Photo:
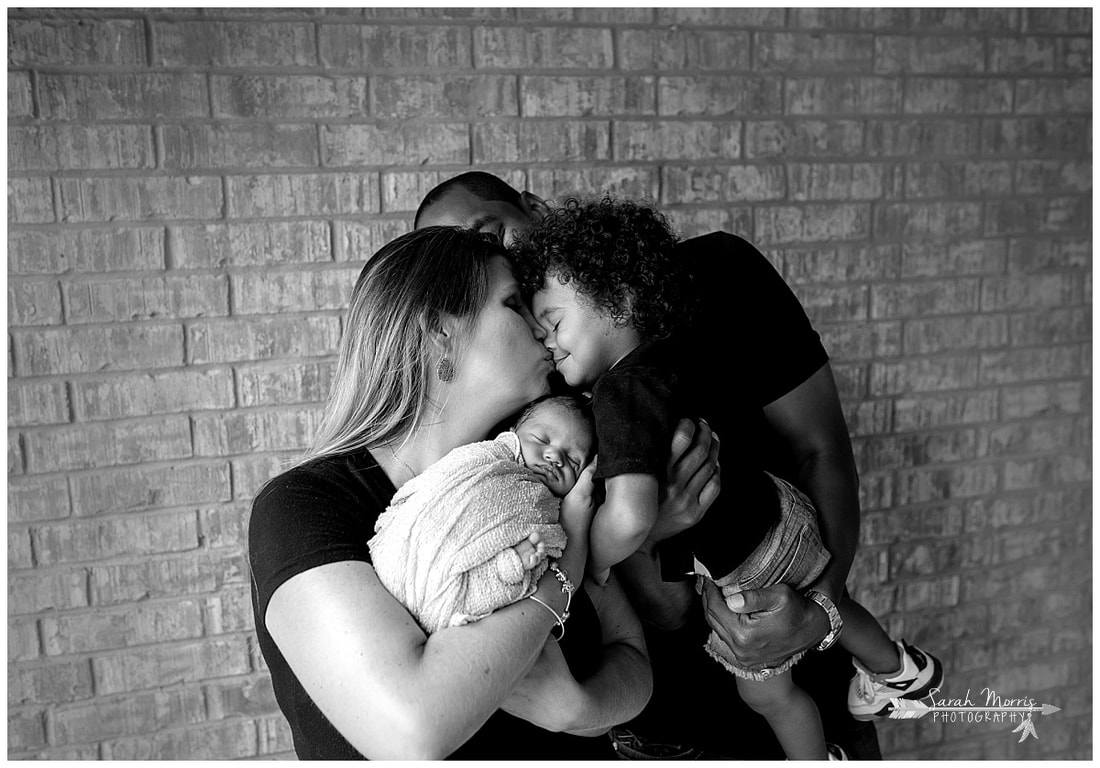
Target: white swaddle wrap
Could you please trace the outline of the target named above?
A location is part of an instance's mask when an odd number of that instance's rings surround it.
[[[522,461],[518,435],[506,431],[495,439],[458,447],[401,487],[375,524],[375,536],[368,542],[374,568],[385,588],[406,606],[427,633],[473,621],[534,592],[535,585],[548,566],[545,557],[534,569],[525,571],[514,546],[537,530],[549,557],[559,557],[567,539],[558,521],[559,501]]]

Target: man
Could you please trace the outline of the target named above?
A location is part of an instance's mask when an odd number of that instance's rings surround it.
[[[813,337],[808,355],[793,355],[806,363],[750,415],[760,432],[737,436],[753,445],[770,446],[774,473],[787,476],[812,499],[819,513],[822,538],[833,559],[814,587],[814,600],[783,585],[743,592],[743,605],[737,613],[729,609],[713,584],[708,582],[701,597],[707,619],[744,665],[774,663],[800,650],[830,645],[841,629],[831,603],[843,592],[858,540],[858,482],[848,434],[828,359],[795,297],[751,245],[739,238],[710,236],[684,241],[676,247],[687,258],[705,262],[717,246],[731,250],[721,255],[726,274],[746,268],[745,280],[757,280],[787,308],[777,330],[765,323],[774,343],[785,349],[787,328],[791,339]],[[695,478],[693,488],[705,489],[709,497],[681,503],[674,513],[662,509],[659,522],[640,551],[617,568],[648,628],[647,636],[654,668],[656,693],[645,713],[614,734],[623,756],[717,758],[782,757],[769,729],[755,726],[757,717],[738,700],[734,682],[699,650],[707,630],[690,580],[662,571],[662,551],[668,560],[675,534],[694,524],[706,526],[705,511],[717,486]],[[496,234],[507,244],[548,210],[545,201],[528,191],[519,192],[492,174],[474,171],[443,182],[427,195],[416,213],[415,226],[456,225]],[[857,723],[848,715],[845,696],[852,669],[850,656],[836,649],[809,655],[795,668],[796,680],[815,697],[829,738],[856,758],[880,758],[874,727]],[[689,460],[681,460],[680,471],[705,473],[707,452],[695,442]],[[729,345],[736,351],[749,346],[758,329],[742,322],[743,346],[734,332]],[[737,287],[753,302],[755,285]],[[732,379],[729,390],[737,397],[739,382]]]

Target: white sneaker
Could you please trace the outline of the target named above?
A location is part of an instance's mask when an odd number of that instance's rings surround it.
[[[902,663],[901,671],[888,676],[874,673],[852,658],[857,673],[850,682],[848,696],[848,708],[855,720],[866,721],[887,716],[894,707],[894,699],[921,699],[942,682],[943,673],[942,665],[937,658],[900,640],[897,645]]]

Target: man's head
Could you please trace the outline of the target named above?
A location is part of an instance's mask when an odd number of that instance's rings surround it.
[[[505,245],[510,245],[517,233],[542,217],[546,210],[545,201],[529,192],[519,192],[495,175],[480,171],[473,171],[459,175],[441,183],[427,194],[418,208],[414,222],[414,228],[441,225],[469,228],[497,235]]]
[[[544,398],[532,403],[520,416],[513,430],[519,438],[522,457],[527,467],[533,471],[556,497],[564,497],[574,487],[581,472],[594,457],[595,431],[590,409],[585,401],[573,396],[564,395]]]

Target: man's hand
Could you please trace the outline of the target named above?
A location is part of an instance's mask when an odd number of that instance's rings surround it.
[[[730,597],[730,602],[738,607],[731,610],[719,588],[710,579],[704,580],[703,603],[708,623],[731,649],[738,661],[748,666],[777,664],[795,653],[815,646],[828,634],[830,627],[827,615],[819,605],[784,584],[777,584],[760,590],[746,590]]]
[[[666,483],[659,488],[659,504],[657,521],[649,535],[650,541],[662,541],[698,523],[721,491],[720,468],[718,462],[720,440],[705,421],[694,422],[685,418],[679,423],[673,436]]]

